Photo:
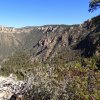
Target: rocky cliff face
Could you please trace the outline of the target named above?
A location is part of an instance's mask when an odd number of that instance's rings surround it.
[[[58,51],[63,52],[65,51],[63,50],[67,50],[71,55],[68,55],[67,58],[72,59],[71,56],[75,56],[73,54],[78,51],[80,55],[87,57],[93,56],[93,54],[97,53],[98,56],[100,53],[100,25],[99,20],[100,22],[100,16],[99,16],[97,17],[96,17],[92,19],[87,21],[80,25],[66,26],[58,26],[52,27],[54,26],[49,26],[45,27],[45,30],[43,31],[44,35],[38,43],[33,48],[33,54],[35,59],[35,57],[40,59],[42,59],[40,58],[46,59],[54,57],[57,53],[58,55]]]
[[[51,25],[36,27],[26,27],[18,29],[14,28],[5,27],[1,26],[0,29],[0,57],[1,61],[4,57],[6,57],[12,54],[16,51],[20,50],[31,51],[31,55],[34,61],[34,59],[39,59],[44,60],[50,58],[51,58],[54,56],[60,51],[64,49],[74,52],[78,50],[81,50],[80,54],[87,56],[90,56],[94,54],[92,53],[96,53],[99,54],[100,36],[100,16],[97,17],[87,21],[80,25],[73,25],[69,26],[65,25]],[[93,52],[90,50],[94,50]]]

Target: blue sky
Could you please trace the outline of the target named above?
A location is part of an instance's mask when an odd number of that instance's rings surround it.
[[[89,7],[88,6],[90,0],[0,0],[0,25],[16,27],[33,26],[37,26],[49,24],[79,24],[83,22],[88,19],[92,18],[92,17],[97,15],[100,14],[100,9],[97,9],[99,10],[92,12],[94,13],[89,13],[88,10]]]

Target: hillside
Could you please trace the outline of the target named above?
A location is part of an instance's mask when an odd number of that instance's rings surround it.
[[[23,99],[24,100],[99,100],[100,98],[100,43],[100,16],[96,16],[98,17],[95,17],[90,20],[86,21],[82,24],[78,25],[49,25],[34,27],[25,27],[16,29],[16,28],[5,27],[1,26],[0,29],[0,63],[1,61],[0,72],[1,78],[0,85],[0,98],[5,98],[6,96],[6,100],[10,100],[8,98],[11,100]]]
[[[49,58],[53,58],[57,53],[63,51],[63,49],[66,49],[69,53],[73,54],[73,58],[74,58],[74,54],[75,52],[79,52],[78,56],[79,55],[82,55],[87,57],[91,56],[95,53],[98,53],[99,55],[100,35],[99,37],[100,29],[100,16],[97,16],[97,17],[87,21],[80,25],[48,25],[37,27],[25,27],[17,29],[15,28],[5,27],[1,26],[0,29],[0,58],[2,61],[4,57],[5,58],[12,55],[15,51],[25,51],[30,52],[33,59],[32,59],[33,61],[37,59],[45,60]],[[69,56],[68,57],[70,60]]]

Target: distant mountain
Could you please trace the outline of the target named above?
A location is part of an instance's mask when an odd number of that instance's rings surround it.
[[[76,25],[49,25],[34,27],[28,27],[18,28],[6,27],[0,26],[0,59],[1,61],[5,58],[11,55],[15,52],[20,50],[29,52],[33,61],[36,60],[45,60],[51,58],[52,58],[60,52],[62,52],[62,54],[65,50],[67,52],[66,59],[69,60],[76,59],[76,55],[81,55],[87,57],[91,56],[94,54],[100,55],[100,16],[98,16],[94,18],[83,23],[84,24]]]

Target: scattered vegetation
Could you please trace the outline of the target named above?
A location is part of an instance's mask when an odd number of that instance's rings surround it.
[[[57,64],[51,65],[47,64],[47,66],[43,67],[36,67],[35,70],[38,69],[37,72],[39,74],[35,74],[35,77],[38,77],[37,85],[33,85],[33,89],[29,91],[27,95],[26,96],[27,100],[30,100],[30,98],[36,100],[93,100],[99,100],[100,98],[99,94],[100,92],[100,70],[97,69],[96,63],[97,63],[95,59],[93,58],[88,58],[90,59],[85,59],[81,61],[83,62],[75,61],[74,61],[67,63],[62,64],[64,63],[59,64],[56,62]],[[33,83],[35,83],[34,81]]]
[[[94,99],[95,100],[99,100],[100,98],[100,69],[99,71],[100,65],[100,57],[95,56],[90,58],[82,58],[78,60],[74,60],[66,62],[65,59],[63,63],[62,57],[58,57],[58,59],[56,58],[54,62],[50,61],[47,61],[43,63],[39,62],[35,62],[32,64],[29,57],[26,53],[20,52],[19,52],[10,57],[9,60],[5,61],[5,63],[3,63],[0,73],[0,74],[4,75],[8,75],[11,73],[17,75],[18,79],[25,79],[26,77],[29,73],[33,75],[32,77],[34,77],[33,86],[32,90],[29,90],[25,95],[25,100],[66,100],[90,100]],[[67,56],[62,56],[65,57]]]
[[[18,79],[24,79],[26,74],[27,70],[33,66],[30,60],[29,54],[28,56],[25,52],[18,52],[16,53],[12,56],[7,59],[9,60],[6,60],[2,65],[2,69],[1,67],[0,74],[6,76],[7,76],[12,73],[17,75]]]

